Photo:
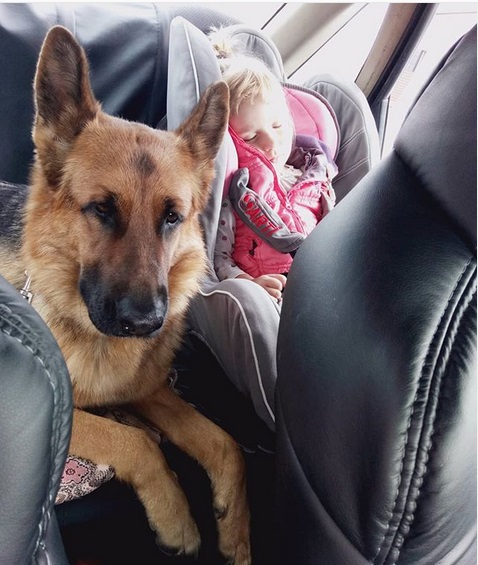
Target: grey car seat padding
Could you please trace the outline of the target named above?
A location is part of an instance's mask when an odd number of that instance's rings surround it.
[[[274,407],[274,392],[277,375],[276,360],[276,345],[280,316],[280,307],[263,288],[251,281],[235,279],[219,281],[216,276],[212,264],[220,207],[222,201],[230,151],[235,151],[230,136],[226,136],[215,162],[216,175],[212,187],[211,197],[202,219],[206,247],[211,266],[210,272],[203,284],[200,294],[192,301],[189,313],[189,331],[207,345],[237,389],[250,398],[257,413],[273,431],[275,426]],[[185,19],[178,17],[172,20],[170,31],[167,112],[167,129],[176,129],[188,115],[198,101],[201,94],[209,84],[221,78],[219,66],[212,47],[206,35]],[[241,24],[230,26],[231,34],[244,51],[252,51],[270,66],[280,80],[285,80],[280,54],[269,38],[260,32]],[[366,138],[363,117],[366,113],[366,102],[364,97],[356,96],[358,102],[354,103],[354,91],[347,93],[347,116],[360,115],[355,121],[351,118],[351,128],[356,128],[365,141],[361,151],[368,156],[373,145]],[[365,159],[366,165],[359,172],[363,177],[372,160]],[[358,168],[365,158],[354,151],[354,157],[360,161]],[[358,182],[358,176],[349,175],[349,179]],[[352,170],[355,164],[347,164]],[[351,190],[351,184],[344,191]],[[365,109],[356,110],[360,106]]]

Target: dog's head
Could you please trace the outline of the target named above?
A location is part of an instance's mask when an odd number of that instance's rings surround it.
[[[70,32],[57,25],[48,33],[41,50],[35,80],[35,118],[33,134],[36,156],[32,178],[32,192],[27,215],[27,254],[35,265],[43,264],[45,275],[37,274],[42,292],[57,279],[54,295],[58,307],[71,309],[76,294],[78,303],[83,302],[94,325],[104,334],[116,336],[155,336],[170,315],[182,314],[205,269],[205,257],[198,217],[208,201],[210,184],[214,174],[214,159],[221,143],[228,119],[229,96],[227,86],[221,81],[209,87],[188,119],[174,132],[164,132],[108,115],[103,112],[91,89],[85,53]]]

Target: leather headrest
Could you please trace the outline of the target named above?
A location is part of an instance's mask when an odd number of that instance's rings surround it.
[[[476,94],[477,66],[476,25],[458,43],[445,59],[438,70],[415,103],[403,125],[395,143],[395,150],[398,155],[411,169],[424,186],[438,201],[440,205],[469,239],[472,245],[476,247],[477,169],[477,98]]]

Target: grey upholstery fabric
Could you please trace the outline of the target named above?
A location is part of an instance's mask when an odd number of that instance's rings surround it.
[[[17,565],[35,563],[68,564],[58,530],[54,511],[54,503],[67,454],[71,429],[72,413],[71,384],[65,363],[53,336],[36,312],[12,286],[0,277],[0,448],[1,454],[0,477],[0,562],[4,565]]]
[[[221,78],[221,73],[215,55],[205,34],[182,17],[175,17],[171,23],[170,30],[168,77],[167,114],[167,128],[174,131],[189,115],[199,100],[200,96],[207,87]],[[223,186],[226,166],[226,148],[224,143],[218,153],[215,163],[216,174],[211,190],[211,196],[205,211],[202,215],[202,223],[208,257],[212,261]]]
[[[278,305],[272,300],[264,289],[251,281],[236,279],[220,281],[206,281],[200,295],[193,301],[190,311],[190,322],[191,332],[204,342],[213,353],[236,388],[251,400],[257,413],[272,431],[275,425],[274,402],[276,374],[276,346],[280,312]]]
[[[333,183],[336,194],[337,204],[380,160],[380,148],[378,132],[373,116],[365,96],[355,83],[343,80],[337,76],[323,73],[316,75],[304,83],[305,86],[323,95],[332,107],[337,117],[340,129],[341,142],[336,160],[339,172]]]
[[[240,52],[252,54],[263,61],[281,81],[285,81],[285,73],[281,56],[277,48],[270,38],[264,33],[256,29],[244,24],[229,25],[227,29],[236,50]]]
[[[216,173],[208,206],[202,217],[202,221],[208,255],[211,262],[211,272],[204,282],[200,294],[192,301],[188,318],[189,330],[207,345],[238,390],[250,397],[258,414],[273,430],[274,424],[273,408],[275,379],[270,376],[276,374],[275,350],[279,313],[278,309],[263,289],[248,281],[219,281],[213,271],[212,262],[227,162],[228,142],[226,138],[215,161]],[[170,62],[168,81],[168,100],[167,127],[174,130],[185,119],[199,99],[199,95],[210,83],[220,79],[220,70],[213,50],[205,34],[182,18],[174,18],[170,32]],[[179,98],[177,92],[182,94]]]

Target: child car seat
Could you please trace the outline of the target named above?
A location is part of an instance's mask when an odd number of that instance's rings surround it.
[[[274,396],[276,377],[276,344],[280,310],[260,286],[250,281],[241,279],[218,280],[212,269],[202,288],[201,293],[192,302],[189,319],[189,333],[204,342],[216,358],[237,389],[250,398],[257,413],[270,429],[274,431]],[[336,86],[334,101],[346,120],[352,117],[350,129],[341,129],[346,135],[346,142],[342,143],[340,123],[342,118],[320,93],[321,80],[317,80],[311,89],[286,82],[279,53],[269,38],[263,33],[241,24],[236,24],[227,29],[240,50],[259,56],[285,85],[293,112],[302,116],[297,122],[304,132],[317,134],[328,142],[335,156],[343,165],[340,200],[378,159],[378,135],[365,98],[361,92],[350,87]],[[168,96],[167,127],[174,130],[192,109],[202,91],[211,81],[220,79],[221,75],[213,49],[204,33],[181,17],[173,19],[170,30],[170,60],[181,60],[181,64],[170,65],[168,79]],[[227,134],[216,161],[216,176],[209,205],[202,219],[209,258],[212,263],[220,207],[223,195],[228,189],[233,172],[237,169],[237,157],[231,137]],[[315,111],[311,113],[308,104],[315,104]],[[183,92],[183,97],[173,96],[177,92]],[[354,145],[353,152],[346,150]]]

